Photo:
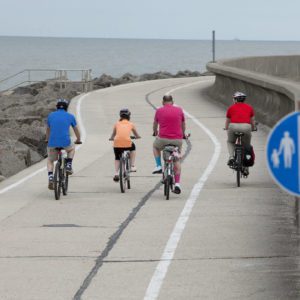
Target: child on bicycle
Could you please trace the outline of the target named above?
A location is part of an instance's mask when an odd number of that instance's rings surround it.
[[[130,152],[131,172],[136,172],[137,170],[135,166],[136,148],[135,144],[131,141],[131,131],[137,139],[141,138],[138,133],[134,124],[130,120],[131,112],[127,109],[121,109],[119,115],[120,115],[120,119],[114,126],[112,134],[109,140],[114,141],[113,145],[114,149],[115,159],[115,174],[113,178],[114,181],[117,182],[119,181],[119,176],[120,158],[123,151],[127,150],[131,151]]]

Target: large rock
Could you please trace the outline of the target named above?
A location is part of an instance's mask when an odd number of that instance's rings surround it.
[[[55,110],[56,99],[61,98],[71,99],[82,92],[82,86],[71,82],[63,85],[50,80],[17,88],[12,91],[0,93],[0,182],[4,178],[12,175],[46,157],[45,128],[46,130],[45,122],[49,113]],[[173,75],[170,73],[161,71],[151,74],[145,74],[137,76],[127,72],[118,79],[106,74],[102,74],[99,78],[94,78],[93,83],[94,89],[104,88],[121,84],[148,80],[195,76],[202,75],[198,72],[183,71]]]

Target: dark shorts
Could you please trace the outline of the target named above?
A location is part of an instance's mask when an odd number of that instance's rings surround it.
[[[123,152],[127,150],[130,151],[135,151],[136,149],[136,147],[134,143],[132,143],[132,146],[127,148],[122,148],[114,147],[115,160],[120,160],[120,156],[121,157]]]

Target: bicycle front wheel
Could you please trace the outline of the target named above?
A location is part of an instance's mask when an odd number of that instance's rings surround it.
[[[56,167],[55,165],[54,180],[54,189],[55,199],[58,200],[60,199],[61,191],[61,184],[60,179],[61,181],[61,175],[60,162],[57,162]]]

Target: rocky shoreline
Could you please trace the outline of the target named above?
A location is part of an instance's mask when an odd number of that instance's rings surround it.
[[[0,181],[40,161],[46,157],[45,128],[45,121],[49,113],[55,110],[56,98],[62,98],[71,99],[82,92],[80,86],[73,84],[68,84],[65,88],[61,89],[59,84],[49,80],[26,86],[17,88],[13,90],[0,93]],[[97,78],[93,79],[93,89],[95,90],[122,84],[149,80],[188,77],[194,77],[206,75],[198,72],[193,72],[188,71],[181,71],[174,75],[167,72],[158,72],[150,74],[134,75],[127,73],[122,76],[117,78],[104,74]]]

